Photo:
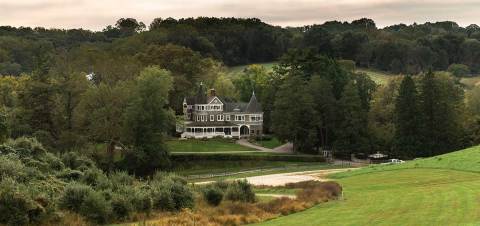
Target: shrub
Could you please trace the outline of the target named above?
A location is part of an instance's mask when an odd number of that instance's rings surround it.
[[[148,214],[150,213],[153,207],[153,201],[149,193],[143,190],[137,190],[133,199],[132,202],[134,206],[135,210],[147,213]]]
[[[153,200],[153,204],[156,209],[167,210],[179,210],[183,208],[189,208],[193,207],[194,203],[194,198],[193,193],[186,183],[184,179],[174,175],[168,175],[164,177],[157,177],[152,181],[150,185],[151,189],[151,196]],[[159,179],[164,178],[161,180]]]
[[[61,207],[65,209],[71,210],[77,212],[80,210],[80,207],[86,198],[91,195],[94,191],[93,190],[90,186],[84,185],[83,184],[71,183],[66,186],[62,196],[59,201]]]
[[[207,203],[213,206],[218,206],[221,202],[223,198],[224,195],[222,190],[219,188],[215,186],[207,186],[203,191],[203,196]]]
[[[64,154],[63,154],[61,158],[65,166],[70,168],[73,169],[78,169],[82,168],[86,169],[90,168],[95,165],[93,161],[90,159],[84,156],[79,155],[77,152],[68,152]]]
[[[134,177],[128,174],[127,172],[123,171],[116,171],[109,176],[109,178],[113,186],[117,186],[132,185],[134,181]]]
[[[225,198],[228,200],[234,201],[251,202],[255,202],[255,193],[254,193],[252,185],[250,184],[245,180],[239,180],[231,183],[229,185],[226,192]]]
[[[116,219],[127,219],[132,211],[133,211],[133,206],[129,199],[125,195],[121,195],[117,194],[113,196],[111,200],[112,212],[114,215]]]
[[[57,174],[57,177],[65,180],[72,181],[76,181],[83,177],[83,173],[81,171],[77,170],[73,170],[69,168],[67,168]]]
[[[103,182],[109,179],[103,174],[104,173],[100,170],[95,168],[90,168],[84,172],[80,179],[80,181],[88,185],[96,187],[97,186],[100,184],[104,184],[106,182]]]
[[[89,192],[85,197],[80,207],[79,213],[85,217],[89,220],[96,223],[101,224],[106,223],[109,218],[111,211],[111,206],[99,192]]]
[[[0,186],[0,223],[10,225],[23,225],[37,222],[43,218],[46,214],[45,209],[38,203],[31,199],[24,190],[25,188],[15,183],[13,179],[8,178],[4,178]]]
[[[5,156],[0,156],[0,178],[9,177],[19,180],[25,179],[26,175],[25,174],[25,167],[23,163],[19,160],[17,156],[13,155],[7,155]]]

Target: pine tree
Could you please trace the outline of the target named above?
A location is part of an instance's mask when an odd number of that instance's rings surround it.
[[[422,156],[421,123],[422,123],[419,110],[418,95],[414,80],[410,76],[406,76],[401,82],[397,97],[395,101],[394,119],[395,125],[395,132],[393,144],[393,148],[396,155],[403,158],[406,157]]]
[[[294,148],[295,151],[308,152],[312,151],[314,144],[315,131],[312,123],[315,112],[313,106],[313,100],[311,96],[307,91],[304,80],[300,76],[289,74],[278,91],[275,99],[274,110],[272,113],[273,127],[274,132],[279,139],[293,142]]]
[[[421,93],[420,97],[421,103],[421,114],[424,127],[422,129],[422,146],[425,151],[424,154],[429,156],[441,154],[461,147],[460,139],[463,133],[463,128],[461,124],[461,115],[464,106],[463,99],[463,90],[455,84],[453,80],[446,76],[436,76],[430,71],[425,74],[421,80]]]
[[[313,98],[314,108],[316,113],[314,116],[314,121],[313,123],[315,126],[317,136],[316,141],[317,139],[316,145],[317,149],[320,147],[324,148],[331,147],[332,142],[334,137],[333,132],[335,128],[336,114],[336,100],[333,94],[332,89],[333,89],[331,84],[328,80],[321,77],[317,75],[314,75],[311,80],[308,87],[310,93]]]
[[[341,121],[338,128],[337,127],[336,136],[335,147],[337,151],[337,156],[347,158],[349,158],[351,153],[356,152],[369,151],[369,142],[367,130],[367,125],[368,119],[367,112],[363,108],[356,84],[351,80],[346,86],[338,104],[342,114],[341,117]]]

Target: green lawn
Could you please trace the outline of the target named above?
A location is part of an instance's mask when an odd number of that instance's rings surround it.
[[[264,140],[256,141],[259,145],[268,148],[273,149],[282,145],[284,144],[278,140],[278,139],[274,137],[275,138],[273,138],[269,140]]]
[[[234,143],[234,140],[220,139],[216,139],[202,140],[196,139],[180,140],[176,139],[167,141],[167,146],[169,151],[173,153],[178,152],[200,152],[198,153],[205,152],[232,152],[253,151],[257,150],[250,148],[239,145]]]
[[[250,65],[242,65],[238,66],[230,67],[229,66],[227,74],[231,77],[236,77],[241,73],[242,73],[245,68]],[[268,72],[269,71],[273,71],[273,67],[279,63],[277,62],[269,62],[267,63],[256,63],[256,65],[260,65],[266,68]]]
[[[357,71],[355,72],[361,72],[366,74],[370,76],[370,78],[378,84],[381,85],[387,84],[390,79],[398,75],[386,72],[370,69],[363,68],[359,68],[355,70]]]
[[[343,200],[318,205],[308,210],[262,223],[257,225],[295,225],[300,223],[304,225],[480,225],[480,193],[478,189],[480,185],[480,146],[436,157],[413,161],[400,165],[396,165],[368,167],[360,170],[337,174],[332,176],[344,187]]]

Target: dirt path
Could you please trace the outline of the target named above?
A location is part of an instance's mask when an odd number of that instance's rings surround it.
[[[255,149],[261,151],[265,152],[282,153],[292,153],[292,144],[290,143],[285,144],[280,146],[273,149],[268,148],[256,145],[249,142],[245,139],[241,139],[235,142],[238,144],[247,147]]]
[[[299,182],[312,180],[323,181],[327,181],[326,176],[330,174],[352,170],[359,169],[357,168],[344,168],[340,169],[316,170],[311,171],[307,171],[288,173],[273,174],[267,175],[249,177],[243,178],[238,179],[246,179],[250,183],[257,186],[257,185],[278,186],[282,186],[288,183],[295,183]],[[203,182],[198,182],[194,184],[206,184],[215,182],[213,181],[205,181]]]
[[[288,198],[295,199],[296,197],[296,195],[292,195],[280,194],[273,194],[259,193],[254,194],[257,196],[264,196],[278,198],[286,197]]]

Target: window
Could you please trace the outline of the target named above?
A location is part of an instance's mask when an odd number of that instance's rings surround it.
[[[196,121],[200,121],[200,116],[198,114],[196,117]]]
[[[215,116],[214,115],[210,115],[210,121],[214,121],[215,120]]]
[[[262,117],[259,115],[254,115],[250,116],[250,121],[262,121]]]
[[[225,115],[225,121],[230,121],[230,115]]]
[[[224,116],[220,114],[218,115],[217,116],[217,121],[224,121]]]
[[[205,106],[201,106],[201,109],[202,111],[205,110]]]
[[[207,115],[201,115],[201,119],[202,123],[203,121],[207,121]]]
[[[243,115],[235,115],[235,121],[245,121],[245,116]]]

